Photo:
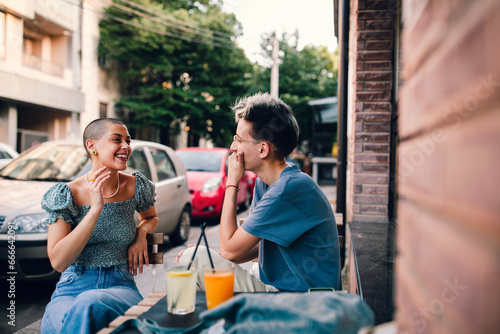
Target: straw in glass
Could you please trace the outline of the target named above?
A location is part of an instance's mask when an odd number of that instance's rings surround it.
[[[201,233],[195,247],[195,249],[188,265],[187,270],[189,270],[193,262],[196,255],[197,250],[202,238],[204,235],[204,231],[206,224],[206,222],[204,222],[201,227]]]
[[[206,247],[207,252],[211,267],[213,268],[211,269],[214,269],[214,265],[212,260],[210,252],[209,247],[206,236],[203,229],[202,228],[202,233]]]

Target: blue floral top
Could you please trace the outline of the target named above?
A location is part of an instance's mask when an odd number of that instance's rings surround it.
[[[134,217],[135,211],[141,212],[146,211],[155,204],[155,185],[139,172],[135,172],[136,180],[136,188],[134,197],[128,200],[120,202],[109,202],[105,204],[90,238],[82,252],[72,264],[77,265],[97,267],[106,267],[128,263],[128,247],[135,238],[136,228]],[[48,224],[53,224],[60,218],[67,222],[71,223],[72,230],[79,224],[90,210],[90,205],[84,205],[78,206],[68,185],[64,183],[57,183],[44,194],[41,204],[43,209],[49,213]]]

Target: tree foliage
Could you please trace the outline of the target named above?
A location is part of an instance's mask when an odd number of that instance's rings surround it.
[[[116,105],[123,113],[131,129],[158,129],[160,134],[159,141],[168,145],[175,145],[169,140],[184,126],[189,127],[190,145],[197,145],[199,138],[211,139],[215,146],[228,146],[233,135],[234,117],[230,107],[237,97],[270,90],[270,68],[250,62],[235,41],[242,33],[242,27],[233,14],[222,12],[222,0],[171,0],[113,0],[100,23],[99,55],[109,58],[118,65],[123,92]],[[301,128],[301,140],[309,140],[312,117],[307,102],[314,99],[336,95],[337,85],[337,56],[324,47],[307,46],[299,51],[297,45],[300,37],[296,32],[292,34],[283,33],[280,39],[280,57],[279,96],[293,108]],[[267,58],[271,59],[272,34],[263,34],[261,43],[262,51]],[[158,138],[142,138],[152,140]]]
[[[311,136],[312,120],[311,110],[308,106],[308,101],[337,95],[338,54],[330,52],[326,46],[306,46],[299,51],[298,47],[299,37],[298,31],[293,34],[285,33],[278,37],[280,50],[279,81],[279,95],[281,99],[292,107],[301,129],[301,141],[309,140]],[[270,91],[270,70],[265,67],[256,68],[249,84],[251,93],[258,91]],[[273,33],[262,35],[261,47],[263,56],[268,59],[269,66],[273,65],[271,55],[272,49]]]
[[[242,49],[238,48],[234,41],[242,31],[233,14],[222,13],[220,4],[212,1],[169,1],[168,3],[134,0],[152,11],[137,11],[137,8],[115,0],[114,4],[106,9],[107,17],[100,21],[99,54],[107,56],[119,64],[123,89],[123,93],[116,105],[128,115],[131,128],[155,128],[161,131],[160,141],[165,144],[169,144],[170,135],[178,133],[181,124],[189,127],[191,139],[203,138],[212,139],[215,145],[227,145],[234,125],[233,115],[229,108],[235,97],[247,93],[243,80],[245,73],[251,71],[251,66]],[[188,23],[181,25],[178,20]]]

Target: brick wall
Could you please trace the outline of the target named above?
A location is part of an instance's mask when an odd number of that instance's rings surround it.
[[[351,31],[354,32],[351,39],[352,61],[354,63],[353,92],[351,96],[352,105],[349,141],[351,145],[349,149],[348,208],[348,220],[352,222],[388,222],[389,170],[390,135],[390,124],[392,108],[393,67],[392,62],[393,53],[394,1],[380,1],[358,0],[351,9]]]
[[[500,2],[491,0],[479,1],[442,1],[421,0],[417,1],[404,1],[403,68],[404,85],[401,91],[399,110],[399,131],[401,142],[399,147],[398,186],[399,191],[397,232],[398,256],[396,263],[396,317],[400,333],[497,333],[500,328],[500,288],[498,282],[500,275],[500,47],[498,36],[500,29]],[[366,70],[367,60],[360,69]],[[362,87],[367,90],[366,81]]]

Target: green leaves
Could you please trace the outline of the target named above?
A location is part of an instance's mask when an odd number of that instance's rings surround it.
[[[285,103],[289,104],[294,112],[301,130],[300,141],[311,139],[312,115],[307,103],[313,100],[337,95],[337,84],[338,54],[329,52],[326,46],[306,46],[302,50],[298,50],[299,35],[297,31],[293,34],[283,33],[279,39],[280,51],[279,82],[279,95]],[[260,91],[270,91],[270,69],[254,65],[254,75],[249,78],[247,83],[251,94]],[[271,64],[272,34],[263,34],[261,44],[262,54],[266,56]]]
[[[232,14],[222,13],[219,3],[211,1],[173,1],[163,4],[152,1],[115,0],[106,11],[107,15],[100,23],[99,55],[108,57],[119,65],[122,88],[122,97],[117,101],[116,105],[123,115],[128,115],[127,124],[132,128],[156,128],[165,133],[176,133],[181,122],[185,122],[190,129],[191,142],[195,143],[199,138],[212,139],[216,145],[228,146],[231,131],[221,131],[223,127],[230,130],[234,124],[234,117],[229,107],[236,97],[247,94],[242,79],[252,68],[242,49],[238,49],[234,41],[237,35],[241,33],[241,27]],[[172,145],[168,140],[169,136],[160,136],[163,144]]]
[[[160,0],[115,0],[106,10],[106,14],[100,23],[99,56],[109,58],[115,64],[120,76],[121,96],[116,102],[117,112],[124,116],[128,126],[142,136],[153,133],[150,129],[159,129],[161,143],[174,146],[170,135],[178,132],[181,124],[189,127],[189,143],[196,146],[200,138],[211,139],[216,146],[230,146],[234,128],[234,117],[230,108],[237,97],[270,90],[270,68],[250,63],[243,50],[235,45],[236,38],[242,34],[242,27],[233,14],[221,11],[222,1],[206,0],[174,0],[165,2]],[[329,52],[326,47],[307,46],[298,51],[299,33],[285,34],[280,37],[280,56],[279,93],[281,98],[292,107],[301,127],[301,141],[310,138],[312,116],[307,104],[310,100],[337,95],[337,54]],[[261,43],[262,53],[271,59],[272,34],[263,34]],[[142,139],[156,140],[156,136]]]

